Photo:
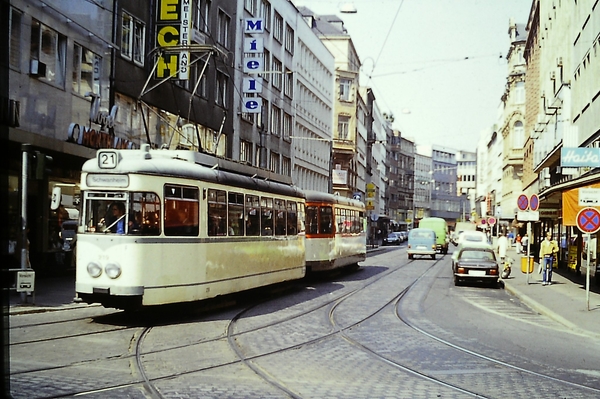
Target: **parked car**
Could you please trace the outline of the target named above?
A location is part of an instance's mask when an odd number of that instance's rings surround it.
[[[400,245],[403,241],[402,237],[401,236],[398,232],[393,232],[388,234],[388,236],[383,238],[383,245]]]
[[[407,251],[409,259],[413,259],[415,255],[424,256],[429,256],[435,260],[437,251],[436,234],[432,229],[422,228],[411,229],[408,235],[408,240]]]
[[[399,233],[402,238],[403,242],[407,241],[408,239],[408,233],[405,231],[400,231]]]
[[[454,279],[454,284],[457,285],[462,281],[484,282],[496,287],[499,277],[499,266],[494,252],[489,244],[478,244],[474,243],[469,245],[462,245],[458,251],[457,255],[452,260],[452,264]]]

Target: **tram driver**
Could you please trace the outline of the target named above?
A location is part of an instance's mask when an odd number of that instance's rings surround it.
[[[125,234],[125,205],[121,202],[113,202],[110,207],[111,215],[110,219],[107,217],[112,222],[109,226],[110,231],[114,233],[121,234]]]

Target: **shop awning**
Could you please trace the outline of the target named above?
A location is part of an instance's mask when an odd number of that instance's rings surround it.
[[[600,182],[597,183],[562,191],[562,220],[564,226],[577,226],[576,218],[579,211],[588,206],[579,206],[579,190],[583,188],[593,188],[600,189]]]

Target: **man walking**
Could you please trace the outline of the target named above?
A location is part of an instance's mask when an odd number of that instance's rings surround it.
[[[558,251],[558,247],[556,243],[552,240],[552,236],[551,232],[547,232],[545,240],[543,240],[540,246],[539,258],[542,263],[542,285],[551,285],[552,272],[552,268],[554,257]]]
[[[506,236],[505,236],[501,231],[498,239],[497,242],[497,252],[501,262],[504,262],[506,257],[508,246],[508,240]]]

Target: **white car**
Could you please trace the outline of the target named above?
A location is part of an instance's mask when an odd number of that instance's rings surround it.
[[[492,244],[489,244],[488,239],[486,234],[480,231],[463,231],[459,233],[455,244],[458,248],[453,251],[452,259],[452,263],[456,262],[458,254],[461,248],[467,245],[475,245],[481,247],[487,247],[492,248]]]
[[[472,242],[481,243],[487,243],[488,239],[486,234],[480,231],[463,231],[459,233],[459,234],[456,240],[456,246],[466,243],[474,243]]]

